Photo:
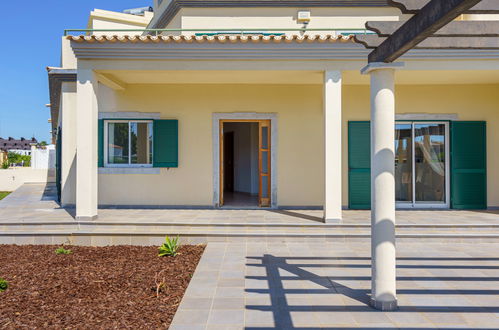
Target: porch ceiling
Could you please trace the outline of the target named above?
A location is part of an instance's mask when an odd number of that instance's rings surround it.
[[[98,72],[113,80],[122,82],[126,84],[295,84],[323,84],[322,71],[265,71],[261,70],[243,71],[218,71],[208,70],[204,71],[194,70],[161,71],[123,70],[107,70]],[[400,85],[408,85],[431,84],[437,85],[490,84],[499,84],[499,70],[479,71],[418,71],[400,70],[396,76],[396,83]],[[344,71],[343,79],[344,85],[369,85],[369,77],[361,74],[357,71]]]

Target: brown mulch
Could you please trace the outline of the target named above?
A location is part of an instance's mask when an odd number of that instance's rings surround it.
[[[179,255],[175,257],[157,257],[157,247],[121,246],[93,247],[65,246],[74,252],[69,255],[56,255],[54,251],[59,246],[28,246],[0,245],[0,277],[8,281],[10,287],[0,295],[0,329],[109,329],[113,328],[128,329],[149,329],[168,328],[203,252],[204,246],[181,246]],[[162,278],[166,278],[166,284],[161,288],[158,297],[156,282],[162,282]]]

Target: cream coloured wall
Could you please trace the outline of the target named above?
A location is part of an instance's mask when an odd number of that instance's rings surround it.
[[[198,205],[211,206],[213,197],[212,132],[212,112],[271,112],[278,113],[279,128],[278,177],[278,201],[280,205],[313,205],[320,206],[322,202],[322,180],[323,165],[322,156],[315,151],[322,145],[322,91],[319,85],[191,85],[130,85],[124,92],[116,92],[113,102],[100,101],[99,112],[126,111],[160,112],[162,118],[173,118],[179,120],[179,168],[161,169],[161,174],[99,174],[99,204],[142,205]],[[305,114],[309,120],[302,120]],[[108,95],[107,100],[113,99]]]
[[[499,14],[464,14],[462,18],[464,19],[462,20],[468,20],[487,21],[495,21],[499,20]]]
[[[211,115],[215,112],[274,112],[278,114],[279,129],[278,138],[278,205],[283,206],[321,206],[323,198],[323,176],[324,172],[322,106],[322,85],[249,85],[205,84],[157,85],[129,85],[128,89],[112,96],[106,91],[108,101],[100,101],[99,112],[126,111],[159,112],[163,118],[174,118],[179,120],[179,169],[161,169],[161,174],[99,174],[99,204],[138,205],[198,205],[211,206],[213,193],[212,136]],[[499,181],[499,154],[494,151],[495,141],[499,141],[499,85],[434,85],[430,86],[416,85],[399,85],[396,89],[396,113],[424,113],[457,114],[460,120],[487,120],[488,164],[488,206],[499,206],[499,191],[493,183]],[[369,120],[369,85],[345,85],[343,93],[343,171],[342,204],[348,205],[348,177],[347,124],[349,120]]]
[[[294,29],[303,28],[303,23],[297,21],[297,11],[310,10],[311,14],[311,19],[307,28],[358,29],[364,29],[366,20],[374,21],[379,20],[389,21],[393,20],[397,21],[407,16],[402,15],[399,10],[392,8],[313,8],[309,9],[303,8],[183,8],[169,24],[166,28],[199,29],[209,29],[213,28],[224,29],[230,29],[289,28]],[[319,32],[314,31],[309,34],[331,34],[331,31]],[[183,34],[189,35],[195,32],[184,32]],[[288,34],[297,34],[296,31]]]
[[[117,12],[95,9],[90,14],[87,29],[142,29],[146,28],[152,18],[152,13],[146,12],[144,16],[133,15]],[[139,32],[133,32],[135,33],[114,31],[112,32],[95,32],[92,34],[101,35],[139,35],[143,33]]]

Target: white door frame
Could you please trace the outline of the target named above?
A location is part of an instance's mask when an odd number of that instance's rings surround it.
[[[412,198],[412,202],[396,202],[396,207],[400,209],[435,209],[440,208],[445,209],[450,208],[450,140],[449,127],[450,125],[448,121],[416,120],[406,120],[402,121],[396,121],[396,124],[410,124],[412,133]],[[414,128],[415,124],[445,124],[445,196],[446,198],[445,203],[417,202],[415,200],[416,193],[415,180],[415,157]]]
[[[220,199],[220,125],[220,120],[271,120],[271,203],[271,208],[277,208],[278,204],[277,197],[277,161],[278,139],[278,121],[276,113],[256,113],[243,112],[239,113],[212,113],[212,128],[213,150],[213,203],[214,207],[220,207],[219,203]]]

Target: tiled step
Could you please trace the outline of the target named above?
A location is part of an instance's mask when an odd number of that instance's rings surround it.
[[[223,223],[166,222],[114,221],[110,222],[88,221],[84,222],[68,221],[31,221],[19,222],[0,222],[0,235],[18,234],[23,233],[37,235],[47,235],[51,233],[79,234],[90,233],[117,235],[182,235],[216,237],[287,237],[337,237],[341,236],[352,237],[359,235],[369,236],[370,232],[370,225],[364,224],[318,224],[310,225],[271,223],[264,224],[258,223],[237,224]],[[499,235],[499,225],[479,224],[474,225],[470,224],[453,225],[443,224],[427,225],[401,224],[396,227],[397,235],[418,235],[415,237],[422,237],[430,235],[446,235],[446,237],[482,237],[486,235]]]
[[[62,243],[81,245],[119,245],[126,244],[149,245],[158,245],[162,243],[165,236],[180,236],[183,243],[195,244],[219,241],[245,241],[268,242],[311,240],[329,242],[338,242],[355,241],[368,242],[371,235],[367,232],[352,233],[338,232],[323,232],[277,231],[273,232],[263,231],[222,231],[212,230],[208,231],[184,230],[170,230],[166,229],[150,231],[140,230],[126,230],[121,228],[114,230],[66,230],[62,229],[58,230],[14,231],[0,232],[0,244],[64,244]],[[418,242],[426,241],[431,242],[452,242],[456,243],[463,242],[488,242],[495,243],[499,242],[499,233],[403,233],[397,232],[397,241]]]

